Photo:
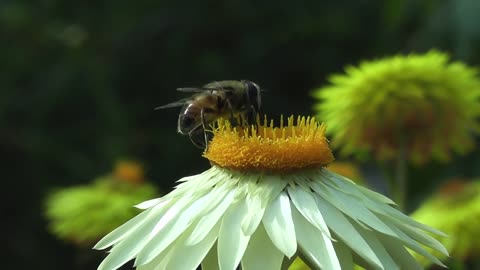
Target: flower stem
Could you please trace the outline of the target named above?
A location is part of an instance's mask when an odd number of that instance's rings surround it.
[[[391,188],[392,193],[394,201],[396,202],[400,211],[404,212],[406,209],[407,187],[407,175],[408,171],[407,162],[407,148],[404,139],[401,143],[395,164],[394,173],[394,182]]]

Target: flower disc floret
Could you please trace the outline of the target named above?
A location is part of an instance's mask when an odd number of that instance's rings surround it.
[[[317,122],[314,118],[306,117],[297,117],[296,121],[290,116],[285,127],[281,118],[279,127],[275,127],[272,119],[269,123],[265,116],[263,123],[257,118],[257,125],[233,127],[229,121],[220,121],[213,132],[214,136],[204,156],[216,165],[234,170],[255,171],[280,171],[285,172],[302,169],[325,166],[334,159],[325,136],[325,125]]]

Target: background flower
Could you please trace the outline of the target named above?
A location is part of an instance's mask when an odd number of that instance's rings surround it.
[[[452,152],[464,153],[472,149],[473,141],[472,133],[480,130],[477,120],[480,115],[480,81],[476,70],[460,62],[451,62],[446,54],[434,50],[424,54],[399,55],[379,60],[362,62],[358,67],[350,66],[345,69],[345,74],[338,74],[330,77],[330,85],[315,90],[314,96],[320,100],[315,107],[321,120],[328,123],[328,130],[332,137],[332,142],[335,147],[340,147],[342,153],[365,157],[365,154],[373,154],[377,160],[390,160],[395,158],[400,149],[405,148],[408,159],[414,163],[422,163],[432,159],[445,161],[451,159]]]
[[[103,236],[135,215],[139,213],[138,209],[131,207],[140,202],[151,198],[157,194],[156,188],[149,184],[144,182],[143,175],[143,170],[138,164],[126,161],[122,161],[117,164],[113,174],[95,179],[91,184],[66,188],[58,189],[50,193],[46,200],[46,216],[49,221],[49,230],[59,238],[75,243],[82,246],[88,246]]]
[[[411,216],[413,218],[418,221],[441,230],[449,235],[449,237],[438,239],[448,250],[452,258],[459,261],[463,261],[469,258],[478,258],[480,255],[480,243],[477,238],[480,234],[480,178],[469,182],[462,180],[453,180],[448,182],[435,194],[421,205]],[[432,264],[420,256],[416,256],[426,268]],[[441,258],[447,259],[436,252],[432,252]]]

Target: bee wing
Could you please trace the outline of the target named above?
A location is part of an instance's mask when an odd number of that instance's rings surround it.
[[[154,110],[170,108],[183,106],[188,103],[191,99],[192,98],[185,98],[171,103],[154,108]]]
[[[177,88],[176,90],[180,92],[198,93],[201,93],[209,91],[218,90],[214,88],[206,88],[190,87],[186,87],[184,88]]]

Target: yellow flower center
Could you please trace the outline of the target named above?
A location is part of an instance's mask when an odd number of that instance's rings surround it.
[[[215,165],[235,170],[250,171],[285,172],[301,169],[321,167],[326,165],[334,160],[325,135],[325,125],[317,122],[313,117],[298,117],[295,124],[293,116],[289,117],[286,126],[283,125],[283,117],[281,118],[279,127],[274,126],[273,119],[269,124],[266,115],[262,124],[257,116],[257,125],[246,125],[233,127],[228,120],[219,121],[217,125],[213,130],[214,136],[204,156]]]

